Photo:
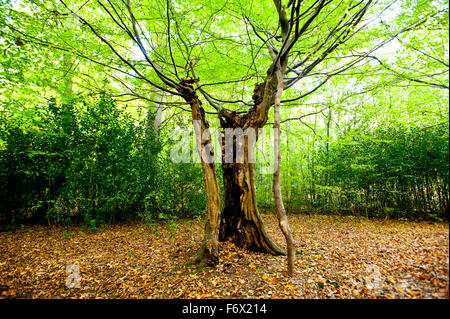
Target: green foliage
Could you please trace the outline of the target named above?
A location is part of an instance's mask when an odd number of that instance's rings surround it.
[[[435,220],[449,220],[449,140],[448,127],[441,125],[434,126],[409,128],[404,126],[383,127],[372,130],[356,128],[337,137],[330,145],[328,150],[318,143],[309,161],[315,165],[310,167],[307,173],[309,178],[304,179],[302,185],[294,185],[289,189],[290,195],[287,206],[302,207],[308,211],[341,214],[362,215],[368,217],[426,219]]]
[[[93,231],[106,222],[126,219],[140,216],[146,220],[162,219],[202,213],[205,207],[201,188],[201,171],[192,165],[174,166],[168,159],[158,158],[161,145],[151,125],[136,121],[104,93],[94,102],[82,101],[73,105],[60,105],[53,98],[46,107],[32,107],[33,117],[14,118],[6,112],[2,112],[0,123],[2,127],[0,138],[4,142],[0,154],[0,206],[3,221],[14,224],[24,220],[62,223],[85,222]]]

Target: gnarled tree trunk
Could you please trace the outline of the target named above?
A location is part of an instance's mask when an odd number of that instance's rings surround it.
[[[244,155],[237,160],[236,151],[239,143],[237,138],[232,138],[233,150],[233,157],[230,162],[226,160],[226,143],[222,143],[222,164],[225,198],[225,204],[221,214],[219,192],[213,163],[209,163],[202,158],[206,153],[206,145],[211,144],[210,134],[203,138],[202,133],[208,126],[203,109],[194,89],[191,84],[198,80],[191,80],[188,84],[184,79],[178,89],[191,106],[195,132],[204,175],[205,189],[207,197],[207,220],[205,228],[205,236],[197,260],[206,260],[213,264],[217,259],[217,239],[224,240],[230,239],[240,247],[272,254],[286,254],[286,251],[280,248],[269,238],[256,205],[256,193],[254,177],[254,163],[248,159],[255,150],[254,145],[249,146],[248,134],[244,139]],[[218,114],[222,129],[253,129],[255,136],[255,144],[258,134],[258,129],[264,127],[267,121],[270,108],[275,102],[276,95],[279,91],[279,81],[283,81],[282,76],[275,75],[275,71],[284,76],[286,70],[288,57],[287,52],[276,58],[272,49],[268,47],[274,63],[269,67],[264,83],[255,85],[253,97],[254,106],[249,111],[242,115],[221,109]],[[280,1],[275,1],[279,15],[284,41],[289,34],[287,18]],[[201,131],[195,130],[195,121],[201,121]]]
[[[196,263],[213,265],[218,262],[218,239],[219,229],[220,207],[220,193],[217,181],[214,162],[207,159],[213,158],[213,152],[211,148],[212,143],[210,134],[205,134],[205,130],[208,133],[209,125],[205,117],[205,112],[200,101],[191,84],[185,81],[182,83],[184,88],[180,88],[187,97],[186,101],[190,104],[197,147],[201,160],[207,204],[207,211],[204,237],[200,248],[194,260]]]
[[[264,252],[276,255],[286,254],[286,251],[277,246],[270,238],[267,234],[256,204],[256,192],[254,176],[254,161],[249,160],[254,156],[255,149],[255,145],[249,142],[249,135],[244,135],[242,140],[234,136],[232,140],[233,159],[226,159],[226,148],[230,147],[224,137],[226,129],[253,129],[254,135],[254,144],[258,136],[258,128],[263,126],[267,120],[267,114],[258,117],[258,109],[264,106],[262,95],[266,93],[265,85],[256,85],[254,97],[255,107],[243,116],[239,116],[236,112],[231,112],[221,111],[219,115],[222,131],[222,148],[222,165],[224,189],[224,206],[221,217],[220,223],[219,240],[225,240],[230,239],[238,246],[250,250]],[[243,141],[244,147],[244,152],[242,157],[238,158],[237,152],[238,148]],[[269,94],[274,93],[270,90]]]
[[[254,164],[250,163],[222,163],[225,197],[224,209],[221,216],[220,225],[219,240],[225,240],[230,239],[238,246],[250,250],[270,253],[275,255],[280,254],[287,254],[284,250],[280,248],[271,240],[266,232],[256,205],[256,192],[254,178]]]

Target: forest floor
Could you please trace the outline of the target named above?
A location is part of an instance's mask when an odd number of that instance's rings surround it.
[[[81,227],[27,226],[14,231],[0,233],[0,298],[271,298],[449,298],[449,226],[445,223],[438,223],[372,220],[344,217],[290,215],[289,219],[294,233],[298,251],[294,278],[286,276],[286,257],[249,252],[236,247],[228,241],[220,244],[220,263],[214,268],[190,266],[188,262],[200,246],[203,233],[203,220],[184,220],[150,226],[140,224],[112,225],[96,232]],[[267,230],[276,243],[284,247],[284,238],[273,215],[263,215]],[[66,288],[67,277],[74,273],[66,272],[68,264],[79,268],[80,288]]]

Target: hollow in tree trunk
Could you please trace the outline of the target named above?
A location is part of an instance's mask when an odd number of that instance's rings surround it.
[[[276,255],[287,254],[284,250],[280,248],[271,240],[266,231],[256,204],[256,192],[254,176],[254,163],[249,160],[250,152],[254,152],[254,148],[249,151],[249,139],[247,134],[243,137],[244,149],[244,156],[239,160],[237,159],[236,152],[238,148],[239,140],[236,136],[232,138],[233,147],[233,157],[231,161],[226,159],[226,148],[227,140],[222,145],[222,165],[224,189],[224,207],[221,215],[219,233],[219,240],[224,241],[230,239],[239,247],[255,251],[264,252]],[[234,112],[231,113],[221,112],[220,117],[222,130],[222,141],[224,141],[225,129],[230,128],[248,128],[249,126],[245,124],[246,118],[240,117]],[[257,130],[253,130],[256,134],[255,138],[257,138]]]

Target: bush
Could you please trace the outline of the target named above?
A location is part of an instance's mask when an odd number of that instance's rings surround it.
[[[328,153],[323,149],[318,149],[315,155],[316,166],[315,205],[322,210],[364,215],[368,217],[381,217],[448,220],[449,162],[449,154],[448,131],[446,127],[438,126],[424,128],[414,127],[400,127],[378,128],[372,131],[362,130],[356,130],[348,134],[346,138],[342,136],[330,145],[330,149]]]
[[[83,222],[95,229],[99,224],[138,217],[155,218],[159,216],[179,217],[202,213],[205,206],[201,180],[201,169],[192,165],[176,166],[163,156],[161,143],[150,125],[144,121],[135,121],[130,114],[119,108],[107,94],[103,94],[99,99],[92,102],[83,101],[74,105],[60,105],[53,100],[45,107],[31,107],[19,118],[5,112],[1,113],[0,122],[1,131],[0,136],[0,217],[2,223],[14,224],[20,222],[53,222],[60,223]]]
[[[286,207],[292,211],[303,211],[315,213],[361,215],[368,217],[449,220],[449,136],[448,127],[437,125],[428,127],[415,127],[397,126],[369,129],[356,127],[347,132],[342,132],[330,141],[328,150],[322,143],[315,143],[311,151],[305,155],[300,154],[303,158],[281,172],[286,179],[288,168],[293,176],[290,185],[282,185]],[[271,193],[271,175],[256,175],[258,183],[257,188],[260,202],[269,205],[273,205]]]

